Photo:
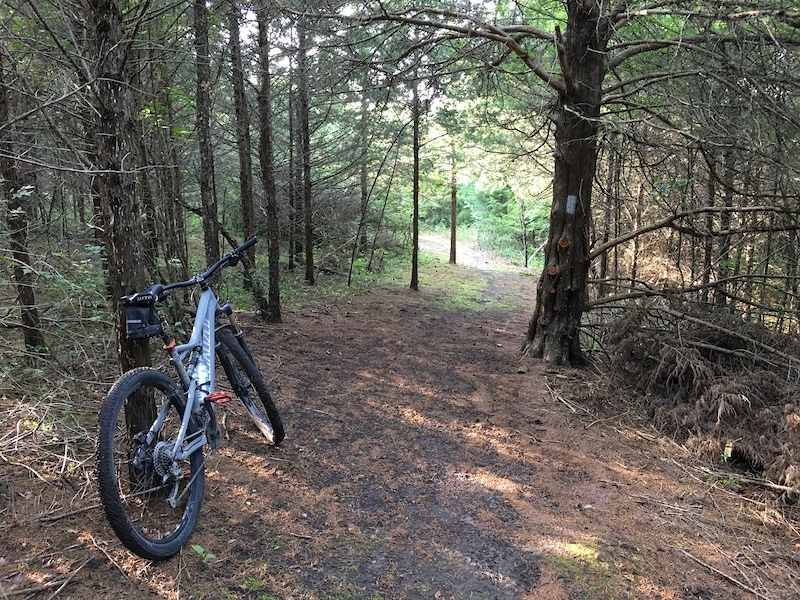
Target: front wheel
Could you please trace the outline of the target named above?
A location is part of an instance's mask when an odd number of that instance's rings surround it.
[[[203,453],[201,448],[195,451],[186,459],[173,458],[175,445],[185,407],[185,396],[181,388],[163,372],[149,368],[138,368],[127,372],[115,383],[102,403],[99,416],[98,471],[100,498],[111,527],[126,547],[143,558],[154,560],[166,559],[178,553],[188,540],[197,524],[204,491]],[[198,434],[198,426],[191,420],[185,437],[190,440]],[[152,427],[160,415],[164,419],[156,430]]]
[[[217,339],[220,344],[217,351],[220,362],[227,377],[227,382],[217,381],[218,390],[227,387],[239,398],[250,414],[259,429],[269,441],[276,445],[280,444],[285,436],[284,428],[279,414],[258,368],[252,359],[235,337],[228,326],[217,330]]]

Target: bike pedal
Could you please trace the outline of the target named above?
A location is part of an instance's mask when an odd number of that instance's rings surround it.
[[[216,404],[222,404],[230,402],[234,400],[233,396],[230,392],[226,391],[217,391],[207,395],[207,399],[212,402]]]

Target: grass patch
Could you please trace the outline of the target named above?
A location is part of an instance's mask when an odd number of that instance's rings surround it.
[[[325,264],[330,266],[316,272],[314,285],[306,284],[304,267],[300,264],[292,270],[282,269],[280,282],[281,310],[288,312],[317,307],[324,311],[325,305],[345,303],[355,296],[379,288],[409,289],[411,280],[411,261],[410,250],[394,253],[384,252],[379,261],[373,261],[374,267],[368,271],[365,259],[359,258],[354,262],[350,284],[348,286],[349,260],[338,263],[328,260]],[[519,298],[494,296],[490,295],[491,279],[499,273],[523,276],[528,272],[499,260],[491,263],[491,271],[467,266],[448,264],[448,253],[421,249],[419,256],[419,290],[430,295],[437,308],[450,311],[494,309],[513,310],[527,306],[527,302]],[[221,297],[238,309],[252,309],[252,294],[243,288],[241,275],[228,276],[225,280],[225,290]],[[266,261],[261,260],[257,276],[260,280],[263,290],[267,289]]]
[[[445,310],[479,310],[487,307],[492,303],[485,301],[486,293],[489,289],[489,281],[475,272],[470,272],[458,267],[439,262],[433,255],[425,253],[420,262],[420,289],[424,289],[435,295],[437,305]]]
[[[562,545],[561,553],[550,556],[547,561],[558,569],[561,576],[569,585],[573,597],[588,600],[600,598],[607,600],[628,600],[634,597],[638,574],[636,565],[622,564],[618,562],[609,562],[602,556],[601,547],[593,542],[576,541]]]

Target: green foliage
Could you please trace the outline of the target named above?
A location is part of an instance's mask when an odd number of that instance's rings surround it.
[[[544,239],[548,227],[549,207],[544,200],[529,205],[515,193],[508,181],[497,185],[492,185],[482,188],[472,181],[459,185],[457,191],[457,229],[463,233],[468,230],[481,247],[496,253],[507,259],[520,263],[524,262],[523,229],[524,222],[526,240],[530,251]],[[447,194],[427,195],[421,209],[421,222],[427,229],[443,231],[449,230],[451,218],[451,201],[448,188]]]
[[[201,545],[194,544],[190,547],[202,558],[203,564],[207,564],[216,558],[216,555],[210,552],[205,550]]]
[[[261,583],[257,579],[250,577],[252,578],[246,578],[243,583],[244,587],[249,591],[253,592],[259,590],[261,587]]]

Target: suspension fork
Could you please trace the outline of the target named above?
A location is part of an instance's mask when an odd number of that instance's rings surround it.
[[[219,313],[226,315],[235,338],[250,359],[254,361],[252,353],[244,337],[244,333],[239,324],[238,319],[235,314],[230,305],[226,303],[225,305],[220,308]]]

